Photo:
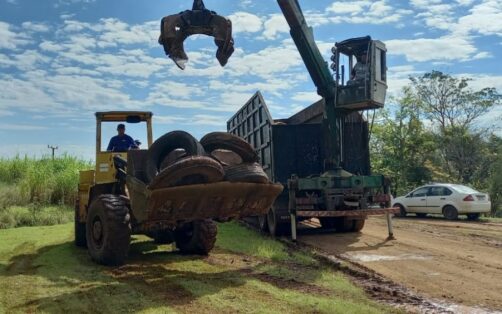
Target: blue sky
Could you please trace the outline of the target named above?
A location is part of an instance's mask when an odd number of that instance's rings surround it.
[[[190,60],[185,71],[181,71],[164,54],[162,47],[157,44],[160,18],[190,8],[192,4],[189,0],[155,0],[143,1],[121,0],[0,0],[0,137],[2,141],[0,156],[12,156],[16,154],[48,154],[47,145],[59,145],[58,153],[67,152],[91,159],[94,154],[95,111],[120,110],[148,110],[154,112],[154,132],[155,138],[170,130],[183,129],[200,138],[207,132],[225,129],[227,119],[258,90],[262,92],[274,118],[284,118],[319,99],[290,37],[286,23],[275,0],[261,1],[205,0],[206,6],[233,20],[236,51],[225,68],[220,67],[215,57],[216,49],[210,37],[194,36],[187,40],[186,47]],[[395,96],[408,81],[408,76],[438,70],[457,76],[472,77],[472,88],[495,87],[502,92],[502,2],[494,0],[335,1],[330,0],[300,1],[308,21],[315,28],[315,37],[327,60],[334,42],[353,37],[368,35],[385,42],[388,48],[389,92]],[[480,119],[478,123],[492,126],[502,135],[502,111],[500,107]],[[130,129],[128,133],[137,138],[144,138],[140,129]],[[106,133],[112,135],[114,125]]]

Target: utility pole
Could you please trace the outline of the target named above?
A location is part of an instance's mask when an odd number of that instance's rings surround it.
[[[52,146],[48,145],[48,148],[52,150],[52,157],[53,161],[55,157],[55,150],[59,149],[58,148],[58,146]]]

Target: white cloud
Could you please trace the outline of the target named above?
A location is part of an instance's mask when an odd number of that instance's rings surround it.
[[[289,27],[287,23],[287,22],[282,14],[273,14],[265,21],[264,26],[264,30],[263,34],[264,38],[269,39],[273,39],[277,38],[278,34],[282,33],[289,32]]]
[[[295,93],[291,98],[291,99],[299,102],[312,103],[313,103],[321,99],[321,97],[315,92],[297,92],[299,93]]]
[[[48,128],[44,126],[35,125],[19,124],[8,124],[3,123],[1,124],[0,125],[0,130],[15,131],[34,131],[45,130]]]
[[[19,46],[25,45],[29,43],[28,39],[25,35],[19,34],[14,33],[11,29],[12,27],[7,23],[0,21],[0,49],[11,49],[11,50],[15,49]]]
[[[245,12],[237,12],[227,17],[232,21],[233,31],[235,33],[245,32],[250,33],[254,33],[258,32],[262,30],[262,22],[260,18],[256,15]]]
[[[28,22],[30,21],[26,22],[24,22],[22,23],[22,27],[27,30],[35,32],[43,32],[41,33],[47,32],[51,29],[50,28],[47,24],[41,23]]]

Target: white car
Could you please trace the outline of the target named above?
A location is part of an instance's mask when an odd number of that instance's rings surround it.
[[[482,193],[466,186],[454,184],[433,184],[424,186],[418,188],[404,196],[398,197],[393,200],[393,207],[399,207],[400,211],[399,216],[403,217],[410,213],[414,213],[419,217],[424,217],[428,214],[443,214],[444,217],[451,220],[457,219],[459,215],[467,215],[468,220],[474,220],[478,219],[481,213],[486,213],[490,212],[491,204],[488,194]]]

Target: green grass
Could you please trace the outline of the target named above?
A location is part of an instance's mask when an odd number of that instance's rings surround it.
[[[46,226],[67,223],[73,221],[74,217],[73,209],[66,206],[36,206],[32,204],[28,206],[11,206],[0,211],[0,229],[13,228],[27,226]]]
[[[352,285],[346,277],[308,255],[292,251],[283,245],[234,223],[220,224],[217,246],[209,257],[180,255],[169,245],[158,246],[144,236],[135,237],[127,264],[118,268],[110,268],[96,265],[90,261],[86,250],[75,247],[71,241],[73,237],[71,224],[46,227],[26,227],[0,231],[0,313],[25,312],[53,313],[80,312],[113,313],[117,312],[170,313],[198,312],[209,313],[303,313],[307,312],[330,313],[388,313],[397,311],[368,299],[362,290]]]

